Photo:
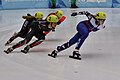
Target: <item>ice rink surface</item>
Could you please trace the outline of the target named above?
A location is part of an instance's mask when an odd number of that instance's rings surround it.
[[[29,53],[28,54],[24,54],[19,51],[24,48],[26,45],[17,49],[15,49],[12,53],[8,54],[4,54],[3,50],[6,49],[21,40],[23,39],[19,38],[18,38],[9,45],[8,46],[4,46],[5,43],[10,37],[13,33],[19,31],[24,21],[21,16],[28,14],[27,13],[34,15],[34,13],[38,11],[42,11],[45,15],[45,17],[51,12],[53,12],[58,9],[37,9],[17,10],[1,10],[0,13],[0,80],[120,80],[120,8],[107,8],[109,9],[103,8],[93,8],[95,9],[89,8],[81,8],[77,9],[62,9],[64,13],[67,18],[66,19],[61,25],[57,26],[56,32],[52,32],[46,36],[46,41],[45,41],[41,44],[31,49]],[[72,54],[72,52],[74,49],[75,45],[64,51],[60,52],[57,58],[52,58],[47,56],[48,53],[52,53],[50,52],[55,49],[57,45],[60,45],[67,41],[75,34],[76,30],[76,26],[78,22],[86,19],[86,17],[84,16],[71,17],[70,14],[75,11],[88,11],[94,14],[98,11],[104,11],[107,13],[106,28],[103,30],[96,32],[91,32],[91,33],[83,45],[80,51],[80,52],[82,56],[82,61],[71,59],[68,56]],[[33,41],[37,38],[33,38],[32,41]]]

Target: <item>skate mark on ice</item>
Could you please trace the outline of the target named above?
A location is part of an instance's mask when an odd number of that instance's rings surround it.
[[[86,54],[81,54],[83,59],[93,59],[97,58],[98,59],[102,59],[107,57],[110,56],[104,53],[84,53]]]
[[[33,49],[29,51],[29,53],[38,52],[48,52],[52,51],[52,49],[44,48],[38,48],[40,49],[36,48],[38,49]]]

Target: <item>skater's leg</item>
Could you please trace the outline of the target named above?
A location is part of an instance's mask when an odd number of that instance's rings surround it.
[[[10,39],[4,44],[6,45],[10,44],[12,41],[18,37],[19,37],[19,32],[17,33],[15,32],[11,38],[10,36]]]
[[[78,25],[77,28],[78,33],[80,36],[80,38],[77,42],[77,47],[76,45],[75,49],[78,49],[78,51],[88,36],[89,34],[89,32],[86,26],[82,23]]]
[[[81,60],[81,57],[79,56],[81,56],[79,52],[79,50],[82,45],[88,36],[89,35],[89,31],[88,30],[84,24],[79,24],[79,26],[77,28],[78,34],[81,35],[79,41],[78,39],[77,44],[74,51],[73,50],[73,55],[68,57],[72,58],[79,59]]]
[[[34,31],[32,29],[32,31],[28,33],[24,40],[23,40],[19,42],[15,45],[13,45],[14,50],[16,48],[18,48],[24,45],[25,44],[26,44],[31,41],[31,40],[34,35]]]
[[[80,36],[77,32],[69,41],[70,42],[65,43],[60,46],[56,46],[58,47],[54,50],[53,50],[51,54],[47,54],[50,56],[54,57],[55,58],[56,57],[58,52],[62,51],[68,48],[77,42]]]
[[[30,41],[34,35],[34,32],[32,31],[29,33],[28,34],[25,39],[19,42],[6,50],[4,50],[4,52],[9,53],[13,51],[15,49],[20,47],[23,46],[23,45],[29,43],[27,42],[31,42]],[[10,49],[11,49],[13,50],[9,50]]]
[[[66,43],[62,44],[62,45],[57,47],[58,52],[59,52],[68,48],[74,44],[79,40],[80,35],[77,33]]]
[[[29,49],[34,47],[42,43],[45,39],[45,34],[38,34],[40,35],[35,35],[35,36],[38,40],[35,41],[29,45],[28,45],[23,49],[25,50],[21,50],[21,52],[26,53],[30,50]]]
[[[28,45],[23,49],[25,50],[21,50],[21,52],[26,53],[30,50],[29,49],[34,47],[42,43],[44,40],[37,40],[35,41],[29,45]]]
[[[77,30],[78,32],[66,43],[58,47],[57,50],[59,52],[70,47],[71,46],[76,43],[79,44],[75,47],[78,47],[75,49],[79,49],[83,43],[86,38],[88,37],[89,33],[89,32],[86,26],[82,23],[81,23],[77,25]]]
[[[20,31],[18,33],[14,33],[13,36],[4,44],[7,45],[9,44],[18,37],[25,38],[25,37],[29,31],[30,29],[29,25],[28,27],[27,25],[30,23],[26,20],[25,20]]]
[[[23,40],[19,42],[11,47],[10,47],[6,50],[3,51],[8,54],[9,53],[13,51],[14,49],[18,48],[23,45],[27,43],[27,41],[25,40]]]

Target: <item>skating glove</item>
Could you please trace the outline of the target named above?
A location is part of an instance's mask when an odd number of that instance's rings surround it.
[[[77,12],[74,12],[70,15],[72,16],[76,16],[77,14]]]
[[[97,28],[93,28],[92,31],[96,32],[96,31],[100,30]]]
[[[58,20],[57,25],[61,24],[60,20],[59,22]]]
[[[83,11],[78,13],[77,12],[73,12],[71,15],[71,16],[82,15],[86,15],[87,16],[91,14],[87,11]]]
[[[22,16],[23,19],[30,20],[36,18],[33,16]]]
[[[87,16],[91,14],[87,11],[83,11],[78,13],[80,15],[86,15]]]
[[[27,13],[27,16],[33,16],[31,14]]]
[[[55,32],[55,28],[51,28],[52,32]]]

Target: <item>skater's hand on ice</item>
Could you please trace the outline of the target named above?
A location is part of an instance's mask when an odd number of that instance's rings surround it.
[[[77,14],[77,12],[74,12],[70,15],[72,16],[76,16]]]
[[[98,28],[93,28],[92,31],[95,32],[99,30]]]
[[[53,31],[51,32],[55,32],[55,28],[50,29]]]

